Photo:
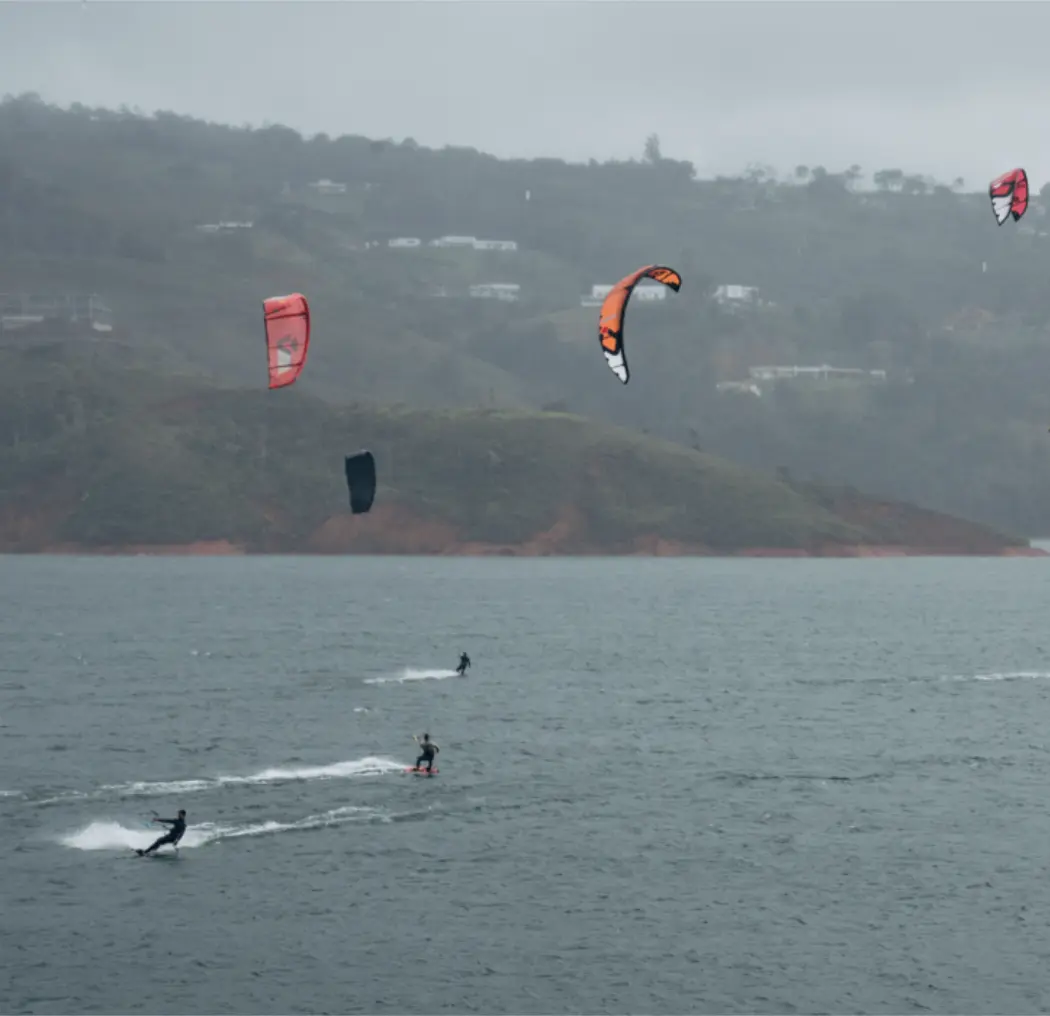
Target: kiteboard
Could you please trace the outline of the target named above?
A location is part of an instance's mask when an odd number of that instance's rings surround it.
[[[404,771],[407,773],[413,773],[417,775],[428,776],[435,775],[439,772],[437,768],[428,771],[424,768],[406,767]]]

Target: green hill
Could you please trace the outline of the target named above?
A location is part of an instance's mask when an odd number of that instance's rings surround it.
[[[1035,196],[1023,222],[996,228],[982,182],[939,184],[890,167],[793,168],[779,179],[757,169],[737,179],[699,180],[689,164],[660,156],[658,144],[640,161],[578,165],[552,159],[499,160],[470,149],[431,150],[362,137],[305,138],[284,127],[234,128],[165,113],[149,116],[80,107],[62,110],[27,96],[0,102],[0,290],[17,300],[28,294],[98,293],[112,309],[115,332],[131,359],[209,376],[221,384],[263,384],[260,305],[265,296],[299,290],[310,297],[315,329],[310,364],[296,388],[335,405],[362,399],[433,409],[562,409],[717,454],[772,475],[784,469],[807,482],[853,487],[1028,534],[1050,533],[1050,409],[1045,378],[1050,375],[1050,246],[1046,195]],[[649,261],[669,262],[685,275],[683,290],[659,305],[630,307],[627,342],[633,377],[627,388],[613,380],[596,348],[596,308],[581,307],[581,296]],[[885,371],[885,379],[782,380],[749,390],[719,390],[720,382],[747,381],[754,366],[820,366]],[[433,247],[428,241],[446,235],[513,240],[515,252]],[[516,282],[521,299],[506,303],[469,297],[470,285]],[[33,344],[34,330],[10,328],[0,304],[0,348]],[[759,303],[725,301],[715,294],[723,284],[757,286]],[[419,239],[419,248],[389,247],[399,236]]]
[[[501,552],[525,553],[728,552],[753,548],[824,552],[831,546],[917,542],[926,549],[995,553],[1025,543],[958,520],[928,517],[904,506],[875,505],[863,496],[795,487],[687,448],[565,414],[485,410],[431,411],[391,407],[334,407],[294,389],[276,391],[220,388],[194,377],[127,365],[119,346],[58,343],[12,355],[0,382],[0,548],[19,551],[137,547],[223,541],[250,551]],[[349,515],[341,459],[362,446],[376,453],[380,478],[376,504],[370,515]]]

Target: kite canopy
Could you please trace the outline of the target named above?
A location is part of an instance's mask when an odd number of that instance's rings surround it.
[[[1027,174],[1023,168],[1015,168],[994,180],[989,187],[989,194],[997,223],[1002,226],[1012,214],[1014,221],[1019,221],[1027,209],[1028,204],[1029,190]]]
[[[310,313],[307,300],[302,294],[296,293],[291,295],[268,298],[264,302],[264,319],[268,357],[269,388],[273,389],[289,385],[295,382],[305,365],[310,336]]]
[[[352,513],[356,514],[368,512],[372,506],[376,490],[376,473],[374,455],[366,450],[345,458],[345,471]]]
[[[651,278],[678,292],[682,283],[681,275],[672,268],[658,265],[649,265],[634,272],[618,282],[607,295],[600,310],[598,331],[600,343],[609,367],[624,385],[629,382],[629,371],[625,356],[624,339],[624,321],[627,304],[637,284],[644,278]]]

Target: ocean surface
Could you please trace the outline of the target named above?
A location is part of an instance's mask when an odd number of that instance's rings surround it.
[[[0,557],[0,1010],[4,1013],[1038,1013],[1050,1007],[1050,559],[782,560]],[[136,857],[160,832],[148,819],[183,808],[191,823],[177,856]],[[424,730],[441,746],[435,778],[403,773]],[[465,679],[451,674],[462,649],[474,662]]]

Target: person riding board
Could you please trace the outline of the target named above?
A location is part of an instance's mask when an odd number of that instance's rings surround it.
[[[441,749],[430,739],[428,733],[424,733],[421,741],[419,737],[414,736],[414,740],[418,743],[421,751],[420,755],[417,759],[414,768],[419,770],[423,761],[427,761],[427,772],[432,771],[433,764],[436,753]]]
[[[163,845],[170,843],[177,849],[177,845],[185,833],[186,827],[186,813],[185,809],[180,809],[176,818],[170,819],[155,817],[150,821],[163,823],[171,826],[171,829],[159,838],[150,846],[144,850],[139,849],[135,852],[140,856],[149,855]]]
[[[464,675],[467,668],[471,666],[471,662],[468,656],[465,652],[461,652],[459,664],[456,670],[456,674],[460,676]]]

